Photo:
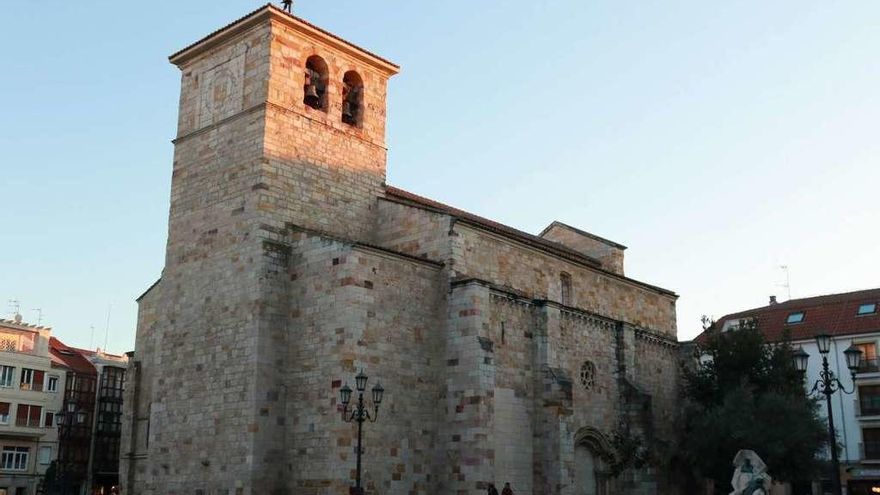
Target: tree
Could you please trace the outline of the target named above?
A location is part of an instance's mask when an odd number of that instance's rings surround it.
[[[52,460],[41,480],[37,491],[46,495],[53,495],[61,492],[61,487],[59,478],[58,465],[57,461]]]
[[[817,401],[806,396],[802,377],[791,361],[792,348],[787,334],[781,343],[767,344],[754,321],[746,320],[735,330],[722,333],[715,331],[708,333],[708,340],[700,352],[706,359],[696,370],[685,370],[683,429],[679,453],[683,464],[692,467],[690,475],[715,480],[719,491],[725,493],[733,470],[731,463],[738,449],[751,449],[757,452],[767,464],[769,473],[777,480],[788,481],[812,479],[821,465],[816,456],[825,447],[827,439],[824,420],[819,417]]]

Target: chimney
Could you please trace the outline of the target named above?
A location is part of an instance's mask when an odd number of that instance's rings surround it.
[[[771,295],[770,297],[769,295],[769,303],[770,305],[774,305],[777,304],[777,298],[775,295]]]

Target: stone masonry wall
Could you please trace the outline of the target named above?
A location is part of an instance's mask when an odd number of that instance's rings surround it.
[[[667,341],[658,340],[648,335],[637,332],[635,340],[635,383],[643,390],[651,394],[655,433],[658,440],[668,442],[673,439],[674,431],[673,426],[677,418],[679,372],[678,347]]]
[[[450,255],[450,242],[448,233],[451,220],[450,216],[379,198],[377,220],[373,240],[376,244],[390,249],[422,258],[448,263]]]
[[[159,494],[208,491],[246,495],[254,491],[273,491],[254,481],[255,460],[261,457],[262,442],[258,444],[256,380],[262,297],[260,283],[271,260],[261,244],[254,186],[258,179],[262,154],[263,110],[252,105],[265,97],[266,70],[261,61],[268,59],[268,26],[253,28],[230,43],[210,49],[181,67],[183,74],[179,131],[175,146],[166,264],[160,286],[145,297],[139,324],[135,360],[140,360],[143,372],[137,398],[139,423],[146,422],[149,435],[136,449],[145,455],[132,461],[137,483],[127,488],[136,494]]]
[[[517,243],[458,223],[454,226],[453,249],[453,268],[457,277],[474,277],[512,288],[531,298],[561,301],[559,274],[566,271],[572,276],[573,297],[572,306],[653,330],[675,338],[675,297],[616,278],[595,270],[572,263]]]
[[[120,483],[124,492],[135,493],[133,488],[136,484],[143,487],[140,493],[152,493],[155,484],[145,462],[137,462],[148,453],[148,422],[150,411],[150,401],[140,399],[152,397],[152,382],[155,369],[152,365],[153,359],[157,352],[156,345],[158,310],[157,303],[161,289],[160,281],[138,300],[138,317],[135,347],[138,351],[134,358],[130,360],[124,392],[120,455]]]
[[[624,250],[594,238],[581,234],[566,226],[556,223],[542,234],[543,238],[559,243],[569,248],[596,259],[600,261],[604,269],[620,275],[624,275]]]
[[[534,340],[535,326],[533,305],[498,294],[492,294],[487,336],[490,340],[494,356],[492,363],[495,368],[494,407],[493,416],[494,482],[498,488],[509,481],[518,493],[533,493],[533,481],[534,443],[532,421],[534,414]]]
[[[388,75],[329,46],[319,38],[307,36],[281,23],[271,23],[272,38],[270,55],[264,159],[261,170],[259,209],[279,227],[287,222],[361,241],[369,240],[375,221],[376,197],[382,194],[386,168],[385,129],[385,94]],[[303,103],[304,68],[308,57],[318,55],[328,64],[327,110],[314,109]],[[361,126],[350,126],[341,121],[343,75],[350,70],[357,71],[364,81],[364,108]]]
[[[437,435],[442,408],[438,404],[443,392],[438,370],[445,365],[441,359],[442,335],[439,314],[443,294],[438,283],[439,266],[302,232],[292,235],[293,250],[290,334],[290,357],[288,361],[288,416],[291,420],[292,492],[305,495],[343,493],[354,478],[356,427],[342,421],[338,397],[343,382],[354,388],[354,376],[361,367],[370,377],[368,389],[380,380],[386,391],[377,422],[364,424],[364,482],[370,494],[437,494],[440,464]]]
[[[551,341],[557,357],[556,366],[567,371],[572,379],[572,398],[574,411],[570,421],[573,432],[582,427],[592,427],[610,435],[618,427],[620,391],[618,386],[619,366],[617,358],[616,330],[613,325],[606,321],[593,318],[580,312],[565,309],[560,312],[560,319],[557,336],[551,335]],[[584,383],[581,372],[586,363],[592,364],[593,373],[585,373],[584,378],[592,378]]]

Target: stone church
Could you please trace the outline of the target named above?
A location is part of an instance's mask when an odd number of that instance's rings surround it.
[[[400,70],[396,64],[269,4],[212,33],[169,57],[181,72],[180,107],[174,154],[166,261],[161,278],[140,297],[136,347],[128,374],[121,482],[126,495],[185,495],[346,494],[355,479],[357,426],[344,421],[339,390],[362,369],[369,377],[368,389],[380,381],[385,390],[376,421],[364,424],[363,481],[367,494],[484,494],[491,482],[500,488],[508,481],[516,494],[671,494],[662,469],[627,466],[621,439],[642,448],[669,445],[675,420],[678,374],[674,292],[630,278],[624,272],[624,246],[557,221],[535,236],[386,184],[386,82]]]

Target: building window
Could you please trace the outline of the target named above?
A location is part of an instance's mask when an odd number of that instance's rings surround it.
[[[858,387],[859,391],[859,402],[861,415],[866,416],[871,416],[880,415],[880,385],[868,385]]]
[[[327,65],[321,57],[314,55],[307,59],[304,74],[304,104],[315,109],[327,111],[327,97],[328,69]]]
[[[22,368],[20,387],[23,390],[42,391],[44,382],[45,375],[45,371]]]
[[[571,275],[564,272],[560,274],[561,296],[561,301],[563,305],[570,306],[572,303],[571,299],[572,297],[572,282]]]
[[[11,366],[0,366],[0,387],[7,388],[12,388],[14,381],[14,372],[15,368]]]
[[[361,119],[363,107],[363,97],[364,89],[362,79],[356,71],[349,71],[344,74],[342,93],[343,102],[342,111],[342,121],[349,125],[359,127],[361,123]]]
[[[47,389],[46,387],[47,392],[57,392],[57,389],[59,377],[55,376],[49,376],[48,378],[47,385]]]
[[[52,453],[52,446],[41,446],[39,450],[38,457],[39,463],[45,465],[51,463]]]
[[[861,304],[857,311],[857,315],[860,316],[875,314],[877,309],[877,303],[868,303],[866,304]]]
[[[45,416],[44,427],[49,428],[53,427],[54,425],[54,413],[52,412],[46,412]]]
[[[0,402],[0,424],[5,425],[9,425],[9,420],[10,410],[11,404],[7,402]]]
[[[29,447],[3,447],[2,454],[0,457],[0,469],[6,470],[23,471],[27,470]]]
[[[880,459],[880,428],[864,428],[862,431],[864,454],[864,459],[872,459],[876,460]]]
[[[876,344],[872,342],[870,343],[855,343],[854,346],[862,352],[862,358],[858,370],[861,373],[876,372],[880,371],[880,364],[878,361],[876,351]]]
[[[42,418],[42,406],[23,404],[18,404],[16,414],[16,426],[27,427],[40,427]]]
[[[580,371],[580,380],[581,384],[586,390],[590,390],[594,387],[595,383],[595,379],[596,369],[594,364],[589,361],[585,361],[582,365]]]
[[[122,400],[123,396],[124,381],[125,369],[111,366],[105,366],[101,378],[101,388],[99,394],[99,398]]]
[[[805,314],[802,310],[801,312],[797,312],[791,313],[787,316],[786,323],[789,324],[795,324],[800,323],[804,321]]]

